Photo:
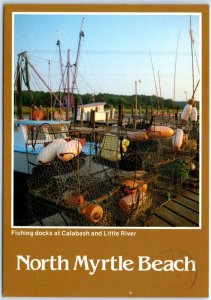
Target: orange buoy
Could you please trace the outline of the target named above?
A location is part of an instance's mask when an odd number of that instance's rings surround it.
[[[188,104],[193,105],[194,104],[194,100],[193,99],[189,99],[188,102]]]
[[[38,120],[43,120],[44,114],[44,112],[39,109],[37,109],[33,111],[33,115],[32,116],[33,120],[40,121]]]
[[[60,119],[60,115],[58,111],[55,111],[54,114],[54,118],[55,120],[59,120]]]
[[[147,183],[145,181],[141,180],[125,179],[122,183],[124,187],[124,192],[127,194],[136,193],[137,191],[141,193],[146,193],[147,189]]]
[[[84,213],[89,220],[94,223],[97,223],[102,219],[103,215],[103,208],[100,206],[96,204],[92,204],[94,203],[87,205],[87,207],[80,212],[83,213]]]
[[[159,139],[159,137],[164,138],[170,137],[174,135],[174,133],[173,129],[167,126],[164,126],[152,125],[149,130],[148,133],[148,137],[150,138],[154,138],[158,137]]]
[[[127,131],[127,136],[129,140],[134,142],[139,141],[146,140],[148,139],[147,132],[142,130],[137,130],[139,131]]]
[[[75,207],[73,206],[79,207],[85,204],[84,196],[82,195],[75,195],[70,192],[71,191],[66,191],[63,196],[63,198],[65,202],[68,206]]]

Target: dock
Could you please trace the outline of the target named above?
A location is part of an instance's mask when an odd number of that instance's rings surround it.
[[[177,197],[172,199],[161,206],[158,206],[155,210],[153,215],[149,221],[148,224],[149,227],[199,227],[199,214],[200,210],[199,199],[199,188],[190,188],[182,193],[182,194],[177,196]]]

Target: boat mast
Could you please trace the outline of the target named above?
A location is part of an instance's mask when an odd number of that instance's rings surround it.
[[[177,41],[176,49],[175,62],[174,78],[174,82],[173,97],[173,109],[175,105],[176,95],[175,97],[176,91],[176,73],[177,63],[178,49],[179,41],[180,33],[180,29],[179,31]]]
[[[50,68],[51,64],[49,59],[48,64],[48,85],[51,86],[51,73],[50,75],[51,71]],[[51,121],[53,116],[52,101],[52,93],[51,95]]]
[[[20,65],[21,60],[21,56],[19,53],[18,57],[16,73],[14,85],[15,93],[17,96],[17,118],[21,120],[22,118],[23,120],[22,103],[22,90],[21,69],[21,65]]]
[[[67,96],[66,111],[66,120],[70,119],[69,118],[70,104],[70,49],[68,49],[67,56]]]
[[[58,39],[56,45],[58,46],[59,52],[60,69],[61,73],[61,82],[63,87],[64,93],[65,91],[65,85],[64,80],[63,69],[63,65],[61,51],[61,43],[59,33],[58,31]]]
[[[191,14],[190,16],[190,29],[189,31],[191,43],[191,49],[192,65],[192,82],[193,98],[194,101],[194,95],[195,91],[193,90],[195,90],[194,77],[194,69],[193,54],[193,46],[194,42],[192,30],[191,18]]]
[[[74,91],[76,84],[77,73],[78,69],[78,65],[80,53],[81,43],[82,37],[84,37],[84,33],[82,29],[83,27],[83,23],[85,18],[82,19],[80,34],[79,32],[79,40],[77,52],[76,61],[74,65],[75,67],[74,71],[72,84],[71,99],[71,106],[72,108],[74,104],[73,101],[73,97]]]

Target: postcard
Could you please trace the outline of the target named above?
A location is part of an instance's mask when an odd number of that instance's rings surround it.
[[[208,231],[209,227],[209,11],[209,5],[91,5],[5,4],[4,9],[4,141],[3,258],[3,295],[14,297],[208,297],[209,245]]]

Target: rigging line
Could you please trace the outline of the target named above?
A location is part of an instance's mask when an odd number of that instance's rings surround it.
[[[38,89],[40,91],[42,91],[42,88],[38,82],[34,74],[33,73],[29,75],[30,79],[30,80],[36,89],[36,85]],[[33,78],[33,82],[32,80]]]
[[[61,102],[55,94],[51,89],[46,83],[36,70],[34,67],[29,61],[26,54],[27,53],[22,54],[22,55],[27,61],[27,62],[32,69],[33,69],[36,74],[48,89],[59,103],[61,104]]]
[[[148,51],[134,50],[129,50],[125,51],[121,50],[86,50],[89,54],[100,55],[108,54],[108,55],[112,54],[119,55],[132,55],[130,54],[137,55],[144,55],[148,56]],[[175,55],[175,52],[173,51],[168,51],[158,50],[156,51],[151,51],[152,55]],[[28,53],[36,53],[40,52],[44,53],[47,52],[54,52],[54,50],[50,50],[42,49],[43,50],[38,49],[34,49],[32,50],[28,50]],[[189,56],[190,55],[190,51],[179,51],[178,54],[179,55]],[[78,52],[76,50],[72,50],[70,51],[74,54]],[[64,54],[67,52],[64,50],[60,51]],[[86,52],[83,50],[81,50],[82,55],[84,53]],[[17,48],[16,52],[20,52],[23,50],[18,50]],[[58,62],[57,59],[56,62]]]
[[[35,61],[39,63],[47,62],[49,59],[50,58],[43,58],[32,54],[31,56],[30,54],[30,59],[31,61]],[[55,59],[53,59],[55,60],[51,59],[51,62],[58,63],[59,65],[59,61]],[[28,53],[30,53],[29,51]]]
[[[179,31],[177,41],[176,47],[175,62],[174,76],[174,80],[173,95],[173,102],[174,100],[173,105],[174,107],[175,98],[176,90],[175,92],[176,82],[176,75],[177,63],[178,49],[179,41],[180,33],[180,29]]]
[[[151,52],[149,50],[150,57],[152,68],[154,81],[156,93],[157,98],[158,96],[158,94],[156,81],[154,69],[152,58]]]
[[[195,56],[197,66],[198,70],[198,74],[200,74],[200,70],[197,56],[194,44],[193,43],[193,48]]]
[[[162,98],[161,85],[160,78],[159,69],[158,72],[158,76],[159,86],[160,94],[160,98]]]
[[[89,68],[91,71],[93,77],[97,85],[99,91],[100,90],[102,89],[100,83],[99,85],[99,80],[98,82],[97,77],[93,70],[93,67],[91,63],[90,58],[87,52],[88,51],[85,51],[86,55],[87,59],[88,57],[87,61],[89,65],[90,68]]]
[[[67,66],[66,65],[63,73],[63,76],[60,82],[59,89],[58,89],[60,92],[61,86],[63,83],[63,88],[65,93],[66,87],[66,83],[64,79],[65,79],[65,74],[67,70]]]
[[[97,94],[97,92],[87,80],[85,77],[86,76],[82,76],[81,75],[79,72],[79,77],[80,75],[82,79],[82,81],[84,81],[86,85],[90,88],[90,90],[96,94]]]

